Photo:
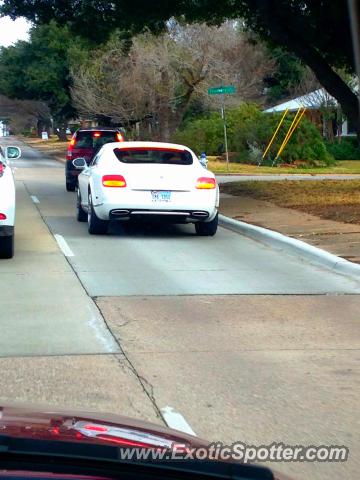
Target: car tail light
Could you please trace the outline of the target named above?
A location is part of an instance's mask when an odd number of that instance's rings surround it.
[[[117,134],[116,132],[116,140],[119,142],[123,142],[124,140],[124,138],[122,134],[118,132]]]
[[[72,157],[72,151],[74,147],[76,142],[76,138],[74,137],[73,137],[70,142],[67,153],[67,158],[69,161]]]
[[[99,425],[88,424],[83,426],[83,429],[95,432],[106,432],[106,434],[109,430],[108,428],[100,425]]]
[[[3,174],[5,169],[5,165],[0,161],[0,178]]]
[[[121,438],[116,436],[110,435],[102,434],[95,437],[98,439],[102,440],[106,442],[114,443],[120,445],[124,447],[129,447],[148,448],[162,450],[166,449],[164,448],[166,447],[162,447],[150,445],[146,443],[134,441],[125,438]]]
[[[94,132],[93,135],[93,137],[101,137],[101,133],[99,132]]]
[[[102,182],[103,186],[108,187],[122,187],[120,188],[126,187],[126,182],[125,178],[121,175],[106,175],[102,177]]]
[[[212,189],[216,188],[216,181],[214,178],[206,177],[201,177],[197,179],[196,188],[199,189]]]
[[[0,220],[6,220],[7,216],[3,213],[0,213]]]

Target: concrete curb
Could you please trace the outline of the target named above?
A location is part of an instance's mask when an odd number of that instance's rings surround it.
[[[351,177],[360,178],[360,173],[290,173],[277,173],[276,171],[272,173],[257,173],[253,172],[245,173],[215,173],[216,176],[253,176],[262,177],[271,176],[288,177],[290,176],[295,178],[300,177],[316,177],[320,176],[339,177],[345,177],[343,178]]]
[[[287,236],[272,230],[250,224],[230,218],[220,214],[219,217],[219,224],[223,227],[244,235],[255,240],[286,252],[300,257],[329,269],[337,273],[354,277],[358,282],[360,279],[360,265],[351,262],[319,248],[302,241]]]

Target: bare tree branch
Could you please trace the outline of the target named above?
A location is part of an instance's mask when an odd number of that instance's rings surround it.
[[[264,76],[274,68],[274,62],[268,59],[261,46],[251,44],[244,33],[240,32],[236,22],[228,22],[220,27],[210,27],[204,24],[184,26],[172,21],[168,32],[158,37],[148,34],[136,37],[129,52],[125,54],[117,39],[112,39],[104,50],[95,53],[92,60],[72,73],[74,84],[72,95],[75,104],[80,112],[87,115],[106,115],[128,123],[150,116],[157,120],[159,139],[168,140],[173,132],[179,125],[192,100],[197,98],[216,108],[218,104],[218,99],[209,99],[207,92],[208,87],[228,83],[235,85],[238,93],[228,101],[231,105],[242,101],[259,100],[262,95]]]

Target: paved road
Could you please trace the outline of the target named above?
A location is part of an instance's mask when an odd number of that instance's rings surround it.
[[[275,174],[243,175],[235,175],[217,175],[217,179],[219,183],[227,183],[237,181],[270,181],[293,180],[306,180],[310,181],[329,180],[360,180],[360,174],[318,174],[314,175],[308,174]]]
[[[36,208],[52,233],[62,236],[73,254],[68,260],[90,296],[148,295],[287,294],[360,293],[360,283],[305,263],[298,259],[222,228],[214,238],[196,237],[193,226],[166,226],[160,229],[146,228],[124,228],[120,225],[113,227],[109,235],[96,237],[88,235],[86,224],[77,222],[75,218],[75,195],[64,192],[63,171],[55,161],[51,169],[28,181],[29,175],[25,169],[23,176],[17,175],[18,179],[24,178],[27,193],[39,199]],[[28,167],[34,172],[38,161],[29,160]],[[27,160],[21,160],[22,167]],[[31,152],[30,159],[35,155]]]
[[[25,146],[23,159],[14,163],[18,194],[16,258],[0,262],[0,288],[3,296],[0,317],[0,365],[2,376],[0,397],[8,401],[15,400],[116,412],[160,422],[164,422],[163,409],[169,407],[179,411],[197,434],[209,439],[230,442],[240,440],[256,444],[278,442],[313,444],[346,444],[355,452],[358,447],[359,389],[358,373],[360,286],[356,282],[314,266],[223,229],[213,238],[197,238],[191,227],[169,227],[158,230],[142,228],[130,229],[115,227],[107,237],[88,236],[86,225],[75,222],[75,194],[65,192],[63,165],[47,159]],[[296,464],[276,465],[279,469],[302,479],[355,478],[360,467],[356,453],[347,464]],[[64,256],[53,235],[60,235],[62,247],[69,256]]]

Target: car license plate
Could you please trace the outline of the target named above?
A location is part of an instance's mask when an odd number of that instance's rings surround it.
[[[152,199],[153,202],[170,202],[171,200],[171,191],[151,191]]]

